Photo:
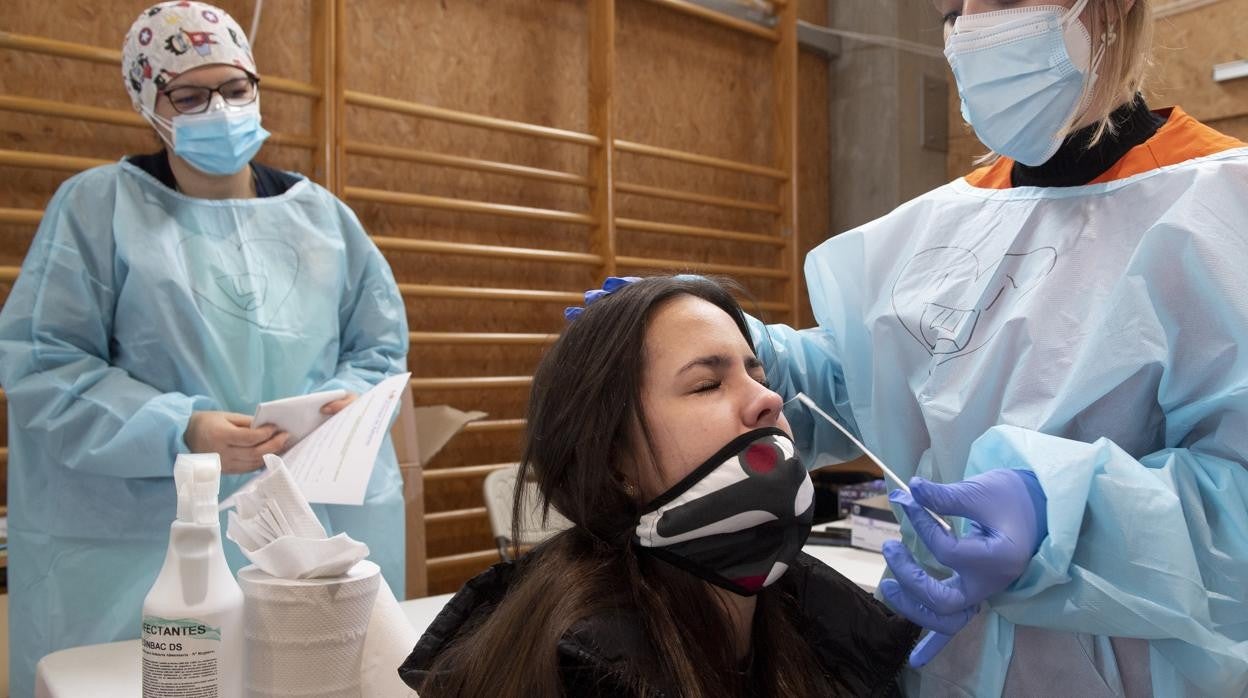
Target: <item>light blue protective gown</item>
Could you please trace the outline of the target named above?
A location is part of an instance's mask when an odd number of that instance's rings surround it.
[[[161,566],[176,505],[171,468],[176,454],[188,452],[183,436],[193,410],[224,410],[251,414],[259,402],[328,389],[364,392],[385,377],[404,371],[408,337],[404,306],[389,266],[346,205],[306,178],[276,197],[244,200],[196,200],[173,191],[126,162],[88,170],[63,184],[50,203],[17,281],[0,314],[0,378],[9,400],[9,571],[12,696],[26,698],[32,694],[34,664],[42,655],[65,647],[139,637],[140,605]],[[362,507],[314,505],[329,533],[344,532],[366,543],[398,598],[404,598],[404,521],[401,482],[393,448],[387,441],[378,459]],[[223,543],[234,571],[247,563],[233,542]],[[222,498],[251,475],[222,477]]]
[[[1019,581],[999,595],[921,672],[906,672],[908,695],[1111,696],[1152,692],[1157,696],[1241,696],[1248,690],[1248,150],[1240,148],[1106,184],[1066,188],[980,189],[960,179],[904,205],[883,218],[829,240],[807,256],[805,271],[818,328],[798,332],[783,326],[752,325],[769,380],[787,399],[799,390],[841,415],[872,450],[904,478],[917,475],[948,484],[993,468],[1031,468],[1047,493],[1049,535]],[[802,417],[794,425],[802,452],[815,467],[854,455],[830,427]],[[940,570],[905,522],[904,541],[931,570]]]

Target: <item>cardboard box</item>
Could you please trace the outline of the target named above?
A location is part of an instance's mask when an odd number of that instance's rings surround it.
[[[887,495],[879,495],[854,502],[851,509],[851,542],[852,546],[880,553],[885,540],[901,540],[901,528],[890,506]]]
[[[463,412],[447,406],[427,406],[415,407],[410,388],[401,394],[399,411],[391,428],[391,435],[403,480],[403,492],[405,507],[406,599],[428,596],[427,540],[423,467],[443,446],[469,422],[486,417],[486,412]]]

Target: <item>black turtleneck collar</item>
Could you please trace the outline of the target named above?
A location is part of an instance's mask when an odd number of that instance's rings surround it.
[[[1163,118],[1151,112],[1141,95],[1137,95],[1135,100],[1118,108],[1111,116],[1118,129],[1114,135],[1107,134],[1089,150],[1087,146],[1098,125],[1093,124],[1069,135],[1055,154],[1047,162],[1034,167],[1015,162],[1011,171],[1011,186],[1066,187],[1083,185],[1092,181],[1108,170],[1130,150],[1150,139],[1165,122]]]
[[[282,195],[301,179],[297,176],[251,161],[250,165],[255,182],[257,199]],[[172,190],[180,191],[168,160],[168,151],[163,149],[155,154],[127,156],[127,161],[144,171]]]

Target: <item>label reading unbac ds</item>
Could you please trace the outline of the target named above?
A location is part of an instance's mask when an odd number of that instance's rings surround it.
[[[142,622],[142,656],[143,698],[219,698],[219,654],[221,642],[220,628],[190,618],[168,619],[145,615]]]

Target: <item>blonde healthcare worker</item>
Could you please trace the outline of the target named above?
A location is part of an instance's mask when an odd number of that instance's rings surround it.
[[[893,492],[905,515],[904,541],[885,550],[892,576],[880,585],[885,601],[920,625],[939,631],[917,647],[905,677],[906,694],[941,696],[1241,696],[1248,692],[1248,170],[1248,147],[1195,121],[1178,107],[1151,112],[1138,95],[1152,20],[1146,0],[936,0],[946,24],[946,49],[968,122],[998,157],[993,164],[903,205],[882,218],[829,240],[808,255],[805,270],[818,328],[753,327],[769,381],[787,399],[800,390],[840,416],[891,467],[912,480],[913,497]],[[815,466],[852,455],[833,428],[804,418],[792,422],[798,442]],[[935,525],[917,502],[955,519],[956,538]]]
[[[175,455],[191,451],[219,451],[223,462],[222,495],[227,495],[261,465],[261,454],[282,450],[286,437],[269,427],[250,429],[248,415],[262,401],[334,388],[358,394],[404,368],[408,337],[404,307],[388,265],[346,205],[310,180],[251,162],[268,134],[260,125],[260,97],[255,62],[243,31],[225,12],[200,2],[159,3],[141,14],[124,40],[122,79],[135,105],[168,148],[83,172],[64,183],[50,202],[12,293],[0,313],[0,379],[9,399],[9,592],[12,696],[29,698],[36,660],[63,647],[138,637],[141,601],[161,566],[176,500],[171,474]],[[314,506],[327,529],[363,540],[400,599],[404,583],[401,482],[393,450],[387,443],[374,469],[363,507]],[[234,545],[226,544],[234,569],[245,562]]]

